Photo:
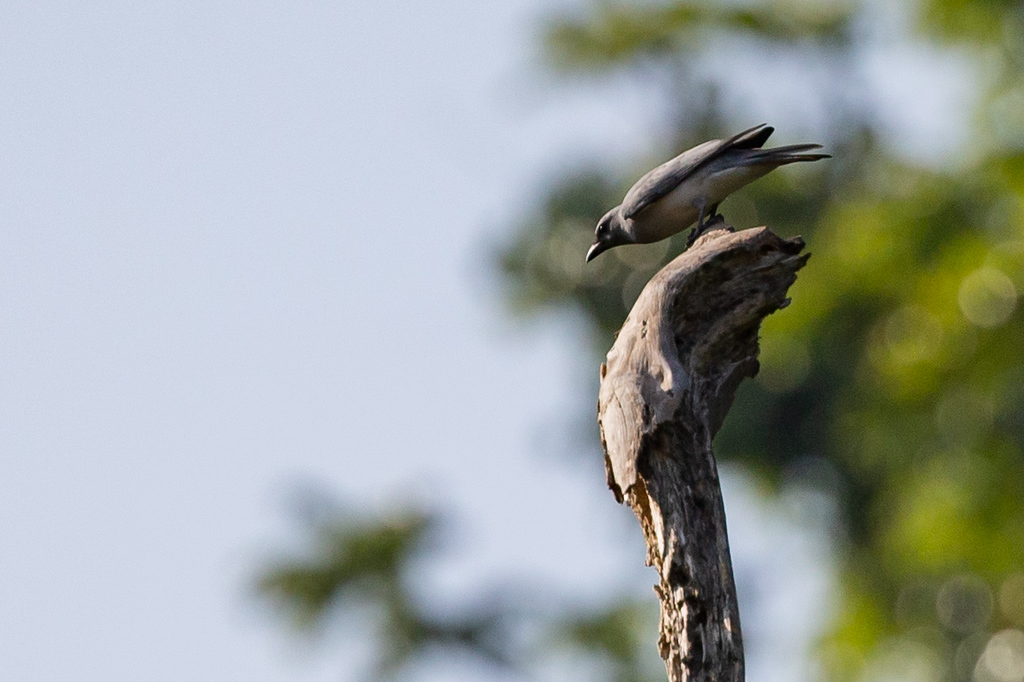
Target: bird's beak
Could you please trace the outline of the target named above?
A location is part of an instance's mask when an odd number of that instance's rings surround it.
[[[595,241],[591,246],[586,256],[586,262],[589,262],[608,248],[608,244],[600,241]]]

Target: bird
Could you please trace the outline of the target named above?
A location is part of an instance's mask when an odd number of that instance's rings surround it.
[[[696,221],[696,227],[688,241],[688,247],[717,217],[718,206],[728,195],[782,165],[796,162],[821,160],[831,155],[813,151],[822,148],[820,144],[798,144],[768,149],[761,149],[775,128],[762,123],[724,140],[713,140],[702,143],[651,170],[639,179],[626,194],[622,203],[606,213],[596,227],[594,241],[586,255],[587,263],[608,249],[625,244],[657,242],[684,230]]]

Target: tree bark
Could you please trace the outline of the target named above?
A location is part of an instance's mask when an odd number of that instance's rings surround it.
[[[785,240],[763,227],[735,233],[726,224],[712,230],[655,275],[639,295],[602,367],[598,414],[609,486],[619,502],[626,501],[639,519],[647,544],[647,563],[657,569],[660,581],[654,588],[661,601],[659,648],[671,681],[743,682],[744,668],[741,631],[719,479],[711,444],[743,378],[757,375],[758,331],[764,317],[790,303],[786,293],[810,254],[799,255],[805,245],[801,237]]]

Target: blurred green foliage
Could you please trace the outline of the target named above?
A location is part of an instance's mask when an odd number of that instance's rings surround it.
[[[365,676],[379,680],[393,679],[410,664],[434,654],[468,655],[503,670],[528,676],[537,664],[585,655],[596,656],[609,682],[640,682],[655,679],[650,649],[656,634],[655,617],[648,605],[616,600],[603,607],[581,609],[547,595],[504,587],[456,610],[444,606],[445,598],[425,594],[421,576],[425,560],[437,552],[438,519],[417,511],[369,518],[341,511],[335,506],[308,499],[302,550],[264,565],[256,584],[257,593],[303,632],[320,629],[339,616],[355,617],[354,631],[372,638],[376,656]]]
[[[582,260],[598,218],[619,200],[641,171],[694,144],[759,122],[744,112],[724,110],[722,101],[744,101],[742,79],[723,84],[693,66],[723,36],[756,54],[767,45],[808,73],[829,64],[833,78],[812,80],[836,118],[824,123],[834,161],[772,174],[726,201],[720,210],[739,228],[765,223],[782,235],[803,234],[814,255],[791,291],[793,305],[764,324],[760,376],[743,386],[715,446],[719,455],[757,472],[771,487],[808,486],[830,496],[839,512],[835,547],[841,572],[839,608],[819,648],[823,677],[833,679],[1024,681],[1024,317],[1019,308],[1024,285],[1024,5],[1006,0],[923,0],[904,7],[915,17],[903,39],[929,45],[933,52],[974,60],[987,75],[973,114],[966,159],[943,168],[915,165],[884,141],[878,118],[845,70],[866,51],[879,3],[785,0],[753,2],[608,2],[551,18],[543,40],[553,67],[569,78],[615,71],[672,84],[671,104],[688,113],[665,152],[615,176],[584,169],[553,188],[498,256],[512,308],[521,315],[548,308],[582,313],[591,335],[580,340],[599,360],[648,277],[682,250],[684,235],[658,245],[618,247],[586,266]],[[307,620],[360,579],[373,586],[391,619],[403,644],[386,655],[401,661],[409,649],[433,638],[438,630],[402,603],[414,603],[393,581],[398,566],[417,535],[381,525],[374,555],[360,570],[341,569],[367,536],[326,533],[335,549],[269,574],[262,587]],[[611,604],[604,612],[550,622],[552,640],[602,653],[621,681],[642,679],[634,605]],[[727,87],[741,90],[732,100],[706,96]],[[774,120],[787,133],[794,127]]]
[[[592,5],[583,18],[556,17],[551,20],[546,33],[545,42],[551,61],[556,67],[568,70],[589,69],[604,69],[633,62],[640,57],[664,57],[689,49],[697,48],[724,33],[741,33],[780,40],[834,40],[847,30],[849,11],[842,5],[834,3],[763,2],[743,5],[721,2],[624,3],[603,2]]]
[[[434,614],[412,588],[411,575],[414,565],[429,543],[425,542],[437,523],[423,513],[409,512],[396,516],[362,520],[339,512],[317,513],[308,523],[306,553],[278,560],[265,568],[257,584],[258,592],[289,616],[297,628],[308,629],[323,625],[331,613],[364,606],[360,631],[376,630],[377,659],[371,677],[385,679],[394,675],[413,658],[437,650],[461,650],[501,667],[513,668],[512,642],[505,629],[515,611],[495,604],[474,606],[464,615]]]

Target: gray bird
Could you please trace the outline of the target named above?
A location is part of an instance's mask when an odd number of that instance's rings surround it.
[[[656,242],[676,234],[696,222],[696,227],[690,238],[690,244],[697,238],[716,215],[718,204],[733,192],[782,165],[803,161],[812,161],[831,157],[822,153],[807,153],[822,147],[817,144],[800,144],[768,149],[760,149],[775,129],[763,123],[725,140],[712,140],[699,145],[660,165],[643,176],[627,193],[622,203],[608,212],[600,221],[595,232],[595,240],[585,257],[588,262],[607,249],[624,244]]]

